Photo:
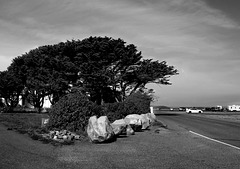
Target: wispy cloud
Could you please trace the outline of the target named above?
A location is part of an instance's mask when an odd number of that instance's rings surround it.
[[[214,78],[227,85],[227,81],[234,83],[240,83],[234,76],[240,72],[239,67],[240,58],[239,57],[240,49],[239,45],[240,37],[240,25],[221,11],[208,6],[203,0],[103,0],[99,1],[95,0],[48,0],[44,1],[34,0],[9,0],[7,1],[0,1],[0,59],[5,61],[0,63],[0,68],[5,70],[8,65],[3,55],[10,57],[9,64],[12,58],[21,54],[37,46],[56,43],[67,40],[74,39],[82,39],[91,36],[110,36],[116,38],[123,38],[126,42],[135,44],[142,53],[145,58],[152,58],[161,60],[165,60],[174,65],[181,71],[178,79],[174,82],[176,90],[185,83],[196,75],[203,80],[209,78]],[[197,87],[193,83],[185,84],[186,88]],[[198,92],[203,92],[204,87],[199,86]],[[213,88],[214,82],[209,81],[209,86]]]

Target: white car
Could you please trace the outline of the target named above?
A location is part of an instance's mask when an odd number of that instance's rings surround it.
[[[186,113],[202,113],[204,112],[200,109],[194,108],[187,108],[186,111]]]

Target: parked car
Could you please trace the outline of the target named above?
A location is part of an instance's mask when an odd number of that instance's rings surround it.
[[[200,109],[194,108],[187,108],[186,111],[186,113],[202,113],[204,112]]]
[[[181,111],[186,111],[186,108],[184,107],[179,107],[178,110]]]

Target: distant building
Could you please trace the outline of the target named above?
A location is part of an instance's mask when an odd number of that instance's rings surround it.
[[[19,105],[27,108],[34,108],[34,106],[29,103],[25,97],[24,99],[21,95],[19,98]],[[50,108],[51,107],[51,103],[49,99],[49,96],[45,96],[44,99],[43,107],[41,108]]]
[[[240,105],[230,105],[229,107],[228,105],[228,109],[227,107],[228,111],[240,111]]]

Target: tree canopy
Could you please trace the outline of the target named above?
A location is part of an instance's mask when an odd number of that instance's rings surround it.
[[[100,104],[103,102],[115,102],[125,100],[128,95],[130,95],[140,89],[143,89],[147,83],[156,83],[166,85],[170,85],[169,78],[179,72],[172,66],[168,66],[166,61],[154,61],[151,59],[143,59],[142,53],[138,51],[136,46],[132,44],[127,44],[121,39],[115,39],[108,37],[90,37],[82,40],[74,40],[63,42],[53,45],[48,45],[39,47],[15,58],[12,63],[8,68],[8,71],[14,74],[14,78],[17,78],[15,82],[20,83],[22,88],[24,88],[26,96],[32,104],[37,107],[41,107],[45,96],[51,96],[52,105],[53,104],[58,101],[61,97],[75,88],[81,89],[91,100]]]
[[[5,103],[7,106],[12,108],[17,106],[19,102],[19,98],[22,93],[23,87],[22,83],[19,77],[12,72],[10,71],[3,71],[1,72],[0,73],[0,97],[4,98],[5,102]]]
[[[170,84],[169,80],[169,76],[178,74],[177,70],[172,66],[168,66],[166,62],[153,61],[149,59],[143,59],[141,52],[138,52],[136,47],[132,44],[127,45],[122,39],[114,39],[106,37],[105,38],[99,37],[90,37],[90,38],[83,40],[77,50],[77,62],[80,68],[79,77],[81,81],[82,86],[90,93],[99,104],[111,95],[113,100],[111,101],[122,101],[129,95],[141,88],[144,88],[147,83],[156,83],[168,85]]]

